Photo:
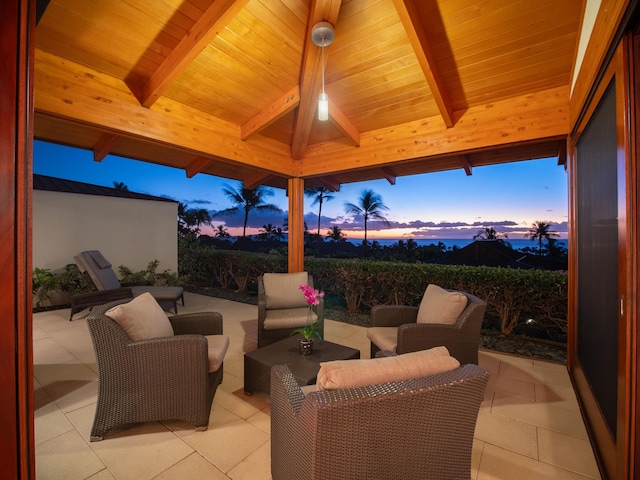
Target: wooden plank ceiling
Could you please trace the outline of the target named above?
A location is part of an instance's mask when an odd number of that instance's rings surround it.
[[[92,150],[96,161],[113,154],[183,169],[187,175],[208,174],[244,181],[249,188],[262,184],[284,188],[289,177],[305,177],[305,186],[324,186],[336,190],[344,183],[385,177],[393,184],[397,176],[451,169],[471,174],[474,166],[559,155],[562,160],[569,123],[569,91],[583,1],[516,0],[51,0],[36,30],[35,95],[35,138]],[[316,104],[321,88],[321,49],[310,40],[313,24],[325,20],[335,26],[335,41],[325,49],[325,88],[330,100],[330,120],[317,121]]]

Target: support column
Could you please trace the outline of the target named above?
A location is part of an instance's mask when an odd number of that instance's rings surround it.
[[[289,208],[288,225],[288,270],[290,273],[304,271],[304,180],[300,178],[289,178],[287,191]]]
[[[2,468],[2,478],[22,479],[35,479],[32,334],[31,329],[32,302],[31,283],[31,217],[33,118],[33,49],[36,1],[26,0],[1,0],[0,5],[0,59],[0,151],[0,283],[2,290],[0,297],[0,376],[2,384],[0,395],[0,464]]]

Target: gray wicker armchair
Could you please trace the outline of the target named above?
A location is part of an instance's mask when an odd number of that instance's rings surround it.
[[[158,337],[145,340],[132,341],[118,324],[104,313],[109,305],[95,308],[87,320],[97,360],[99,385],[96,411],[90,437],[91,441],[101,441],[108,430],[131,423],[177,419],[193,424],[198,430],[207,430],[211,408],[216,389],[222,380],[223,364],[214,372],[209,373],[208,342],[204,335],[222,335],[223,322],[221,314],[214,312],[175,315],[169,318],[174,331],[174,336]],[[222,355],[227,351],[225,346]]]
[[[259,276],[257,280],[258,288],[258,323],[257,332],[258,348],[265,346],[288,337],[294,329],[305,326],[307,319],[308,309],[304,295],[299,289],[299,284],[305,283],[314,288],[313,277],[305,272],[297,272],[295,273],[269,273]],[[320,298],[320,305],[313,307],[314,319],[319,321],[319,335],[324,338],[324,301]],[[265,276],[267,276],[269,285],[265,287]]]
[[[450,372],[404,381],[351,389],[315,391],[305,397],[293,376],[286,365],[273,366],[271,377],[271,468],[273,480],[380,480],[469,479],[471,475],[471,459],[473,438],[477,416],[489,375],[487,371],[476,365],[465,365]]]
[[[382,305],[374,306],[371,310],[371,327],[367,333],[371,343],[371,358],[375,357],[379,350],[390,350],[400,354],[427,349],[438,346],[446,346],[452,356],[456,357],[462,364],[478,364],[478,349],[480,342],[480,333],[486,308],[486,303],[475,296],[465,292],[459,292],[467,296],[467,305],[454,324],[422,323],[416,323],[419,308],[414,306],[392,305]],[[396,344],[395,350],[391,344]]]

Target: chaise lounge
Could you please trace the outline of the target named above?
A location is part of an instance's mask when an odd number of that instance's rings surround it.
[[[73,258],[75,262],[81,272],[87,272],[98,292],[94,292],[74,296],[71,301],[71,307],[70,320],[78,312],[86,308],[116,300],[136,297],[146,292],[150,293],[162,307],[165,311],[171,309],[177,314],[177,302],[179,299],[184,306],[184,293],[182,287],[137,285],[129,287],[123,287],[117,277],[110,262],[107,261],[100,251],[94,250],[81,252]]]

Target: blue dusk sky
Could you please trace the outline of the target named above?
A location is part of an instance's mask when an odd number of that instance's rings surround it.
[[[562,166],[558,166],[555,158],[473,168],[471,177],[466,175],[463,169],[397,178],[395,186],[384,180],[345,184],[322,207],[321,234],[325,235],[333,225],[337,225],[347,234],[347,240],[362,239],[362,217],[350,217],[345,214],[344,202],[357,203],[363,191],[369,188],[379,194],[389,210],[383,212],[390,225],[370,221],[368,225],[368,239],[470,239],[482,229],[492,227],[498,232],[506,232],[510,239],[523,239],[534,221],[551,222],[551,230],[559,233],[561,238],[567,238],[568,195],[567,188],[567,175]],[[34,173],[110,187],[116,182],[124,182],[130,191],[170,198],[187,204],[189,208],[204,208],[213,213],[234,206],[222,191],[223,186],[239,187],[240,183],[234,180],[201,174],[189,179],[184,171],[109,155],[101,162],[93,162],[93,152],[37,141],[34,145]],[[273,195],[265,200],[282,208],[282,213],[262,214],[254,210],[250,213],[247,234],[256,234],[264,224],[282,226],[287,215],[288,203],[285,190],[272,188]],[[232,235],[241,235],[243,216],[216,217],[212,225],[224,224]],[[310,231],[317,232],[318,205],[312,205],[313,199],[305,197],[305,220]],[[204,228],[202,233],[212,234],[210,228]]]

